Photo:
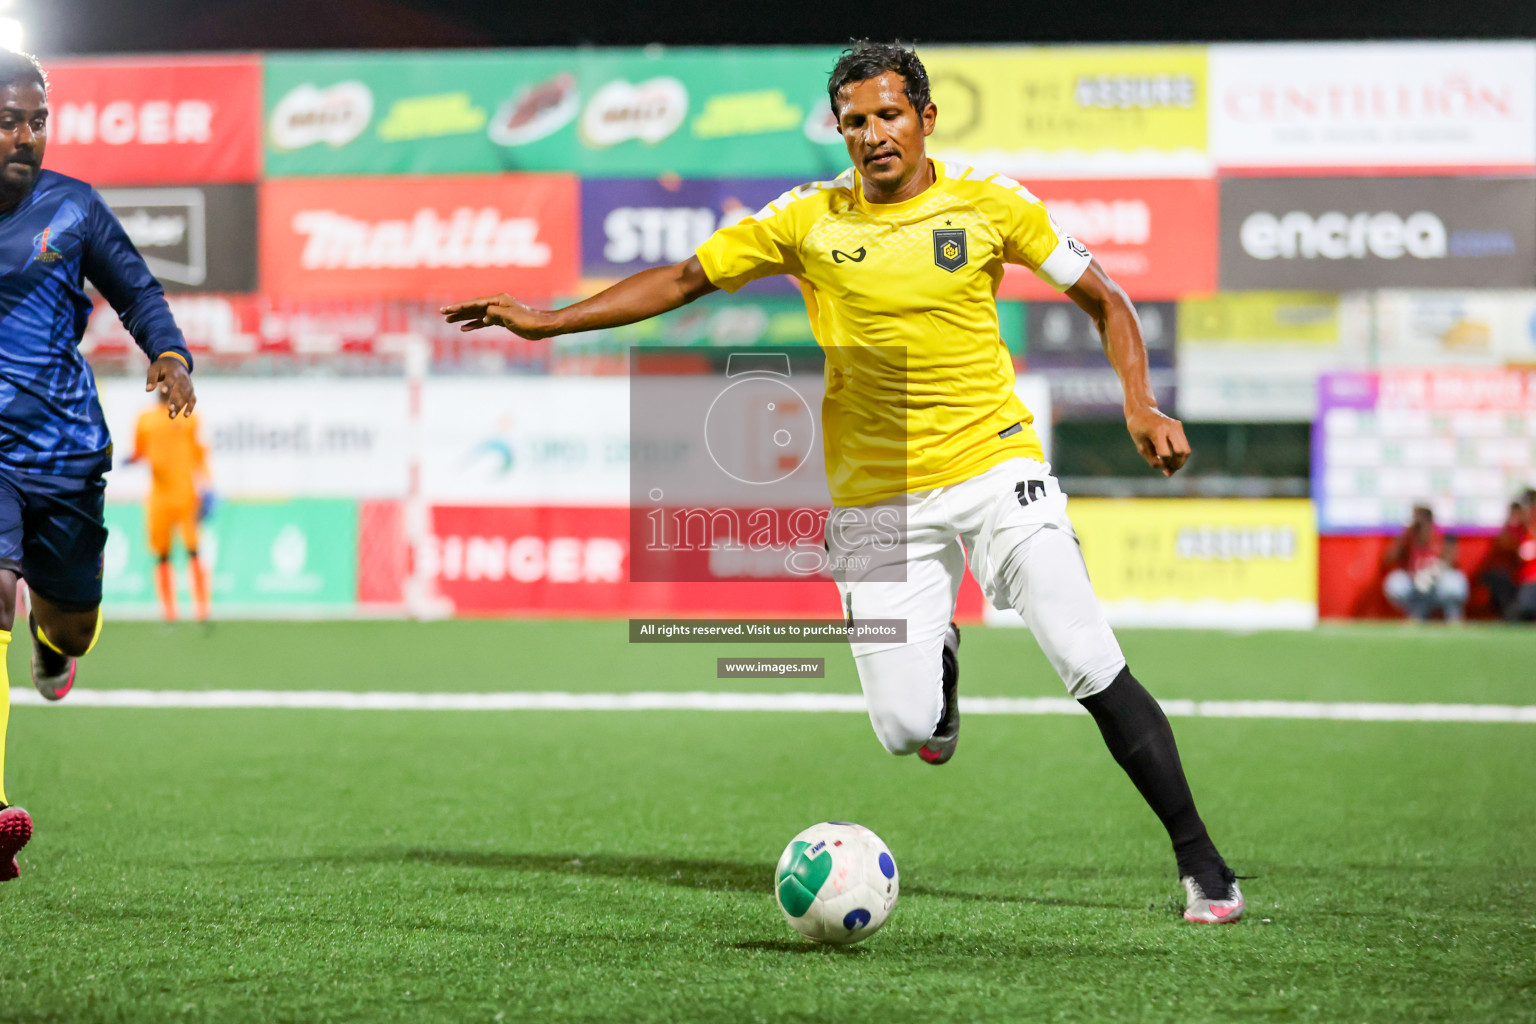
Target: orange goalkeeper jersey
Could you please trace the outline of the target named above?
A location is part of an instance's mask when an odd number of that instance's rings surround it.
[[[200,435],[200,423],[194,413],[170,419],[162,406],[141,413],[136,426],[134,458],[147,460],[151,471],[151,485],[150,502],[171,506],[196,506],[198,501],[198,485],[207,474],[207,452]]]

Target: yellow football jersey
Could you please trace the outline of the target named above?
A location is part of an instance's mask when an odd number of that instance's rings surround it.
[[[1031,412],[1014,393],[1015,373],[998,325],[996,296],[1006,262],[1025,265],[1061,292],[1076,282],[1092,258],[1086,249],[1058,228],[1036,196],[1007,177],[934,161],[935,185],[901,204],[870,204],[853,168],[833,181],[807,184],[788,192],[752,217],[716,232],[696,253],[710,282],[728,291],[775,273],[793,275],[800,280],[815,336],[827,354],[823,423],[826,468],[835,505],[861,505],[965,480],[1013,457],[1043,458]]]

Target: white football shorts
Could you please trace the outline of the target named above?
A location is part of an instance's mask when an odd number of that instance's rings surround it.
[[[877,619],[906,620],[905,643],[851,643],[873,727],[885,748],[896,754],[913,753],[931,737],[942,712],[942,646],[966,564],[994,606],[1018,611],[1073,697],[1083,698],[1106,688],[1127,664],[1095,595],[1067,511],[1067,499],[1046,463],[1019,457],[954,485],[907,494],[876,505],[834,508],[829,515],[826,534],[830,563],[841,593],[845,617],[855,622]]]

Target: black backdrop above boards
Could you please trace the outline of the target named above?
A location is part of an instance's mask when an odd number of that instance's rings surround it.
[[[210,51],[227,50],[619,45],[835,44],[855,37],[898,38],[924,43],[1134,42],[1511,38],[1536,36],[1536,3],[1510,2],[1481,5],[1471,17],[1436,0],[1357,4],[1235,4],[1204,0],[1176,5],[1104,0],[1079,8],[1050,8],[991,0],[954,0],[939,7],[926,0],[891,0],[878,6],[814,3],[809,0],[782,0],[767,11],[757,5],[670,0],[641,3],[595,0],[574,11],[569,5],[550,3],[517,4],[514,15],[502,0],[305,0],[161,0],[154,4],[127,4],[119,0],[23,1],[29,44],[43,54]]]

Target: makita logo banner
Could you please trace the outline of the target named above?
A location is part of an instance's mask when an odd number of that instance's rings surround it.
[[[495,177],[292,180],[265,184],[261,212],[262,287],[271,294],[295,296],[371,295],[388,298],[443,298],[504,291],[540,301],[573,289],[577,278],[577,195],[575,179],[557,175],[508,175]]]
[[[51,118],[46,167],[101,186],[252,183],[257,179],[260,162],[261,64],[256,58],[165,58],[145,59],[68,60],[47,62]]]
[[[539,239],[539,220],[531,217],[504,217],[495,207],[458,207],[446,216],[433,209],[421,209],[409,220],[370,221],[325,209],[301,211],[294,216],[292,227],[307,239],[299,259],[304,270],[463,267],[548,267],[553,256],[551,247]]]
[[[1221,287],[1225,289],[1340,289],[1383,287],[1530,287],[1536,283],[1536,180],[1528,178],[1303,178],[1227,180],[1221,184]]]

